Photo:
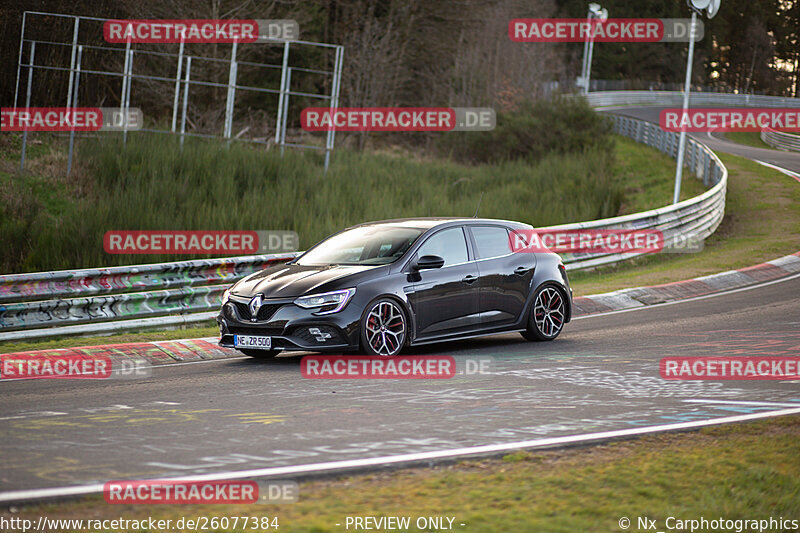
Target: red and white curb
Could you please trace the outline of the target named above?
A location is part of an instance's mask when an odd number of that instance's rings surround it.
[[[234,350],[220,347],[217,343],[217,338],[210,338],[174,340],[106,345],[57,349],[49,349],[15,353],[9,355],[34,355],[44,357],[80,356],[87,357],[107,357],[112,361],[112,365],[118,362],[125,361],[145,360],[154,366],[174,363],[189,362],[237,357],[243,355]]]
[[[662,285],[624,289],[607,293],[574,298],[574,316],[584,316],[613,311],[623,310],[683,300],[723,292],[778,279],[800,272],[800,252],[764,263],[749,267]]]

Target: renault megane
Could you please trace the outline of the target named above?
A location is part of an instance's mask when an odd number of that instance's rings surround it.
[[[547,341],[555,339],[572,316],[572,293],[561,257],[549,252],[522,253],[512,251],[511,232],[532,230],[528,224],[500,220],[468,218],[418,218],[373,222],[354,226],[328,237],[288,263],[273,266],[240,280],[224,293],[221,311],[217,318],[221,334],[220,344],[254,357],[272,357],[283,351],[305,351],[332,352],[358,351],[372,355],[395,356],[406,346],[516,331],[528,340]]]

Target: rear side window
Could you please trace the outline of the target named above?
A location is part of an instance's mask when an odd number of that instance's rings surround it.
[[[419,249],[417,253],[417,258],[427,255],[435,255],[443,258],[445,262],[444,266],[467,262],[468,258],[465,236],[461,227],[457,227],[439,231],[429,238]]]
[[[477,254],[479,259],[484,259],[508,255],[512,252],[510,245],[508,232],[506,228],[497,226],[471,226],[471,230],[477,246]]]

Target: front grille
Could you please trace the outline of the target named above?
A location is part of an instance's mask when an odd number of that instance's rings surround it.
[[[245,327],[238,327],[234,325],[229,325],[228,329],[229,333],[233,335],[237,334],[242,335],[260,335],[275,336],[282,335],[283,331],[283,328],[267,328]]]
[[[278,303],[276,304],[264,304],[259,310],[257,317],[258,320],[263,321],[269,320],[275,313],[278,309],[285,305],[285,303]],[[243,319],[248,320],[252,317],[247,303],[234,302],[239,316]]]

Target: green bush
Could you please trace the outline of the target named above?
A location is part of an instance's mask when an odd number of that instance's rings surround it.
[[[558,96],[554,98],[520,102],[513,110],[497,113],[497,127],[491,132],[451,132],[440,137],[437,146],[439,152],[459,162],[474,164],[521,160],[536,163],[548,154],[571,154],[593,149],[611,152],[613,148],[611,121],[593,110],[583,98],[572,98]]]

